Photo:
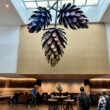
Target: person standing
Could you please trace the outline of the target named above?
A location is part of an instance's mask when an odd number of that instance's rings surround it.
[[[107,102],[106,98],[108,98],[107,91],[106,90],[102,90],[100,98],[99,98],[97,110],[107,110],[105,109],[106,107]]]
[[[32,94],[32,99],[29,104],[28,107],[29,107],[29,109],[32,104],[35,106],[36,106],[37,109],[37,97],[36,97],[38,86],[36,85],[34,85],[34,89],[33,87],[31,94]]]
[[[77,97],[77,110],[89,110],[91,101],[90,96],[85,93],[84,88],[82,85],[80,88],[80,92]]]

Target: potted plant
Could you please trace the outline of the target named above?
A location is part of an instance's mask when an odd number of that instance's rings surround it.
[[[58,83],[57,88],[57,89],[58,90],[60,97],[63,89],[60,83]]]

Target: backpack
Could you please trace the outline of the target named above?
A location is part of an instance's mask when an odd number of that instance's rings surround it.
[[[106,101],[106,105],[105,110],[110,110],[110,97],[105,97]]]
[[[89,109],[90,107],[91,101],[89,96],[85,93],[84,94],[80,94],[80,98],[79,99],[81,107],[85,109]]]

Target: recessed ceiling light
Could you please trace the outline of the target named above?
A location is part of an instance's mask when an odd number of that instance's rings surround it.
[[[7,8],[9,8],[9,5],[7,4],[4,6]]]

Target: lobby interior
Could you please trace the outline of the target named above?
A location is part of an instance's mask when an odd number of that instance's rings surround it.
[[[81,29],[73,30],[69,28],[67,30],[64,26],[57,23],[57,27],[62,28],[66,34],[67,42],[66,48],[64,49],[64,53],[59,62],[54,67],[50,64],[48,62],[45,56],[44,48],[42,50],[42,41],[41,39],[45,31],[44,29],[37,33],[29,33],[27,27],[28,22],[29,24],[29,18],[32,14],[32,11],[36,9],[39,5],[47,8],[53,4],[56,0],[0,0],[0,108],[6,110],[10,109],[13,110],[18,109],[25,110],[30,109],[27,106],[28,101],[31,100],[31,92],[34,84],[38,84],[40,86],[40,90],[41,94],[40,93],[38,97],[39,103],[39,110],[48,110],[48,100],[51,96],[52,92],[58,94],[57,85],[59,82],[62,86],[63,90],[61,95],[69,94],[74,101],[73,105],[73,109],[77,110],[76,106],[77,96],[80,91],[80,86],[84,86],[86,91],[91,97],[92,101],[90,110],[96,110],[99,98],[103,89],[107,91],[110,96],[110,34],[110,0],[93,0],[93,3],[88,0],[59,0],[60,4],[58,8],[61,8],[64,3],[69,3],[74,4],[83,10],[84,14],[86,15],[88,20],[89,20],[88,25],[89,28],[85,29]],[[19,95],[16,103],[11,106],[9,101],[11,96],[15,95],[15,94]],[[49,27],[54,27],[55,15],[55,10],[51,10],[50,12],[52,15],[52,21]],[[37,109],[33,107],[29,110]]]

